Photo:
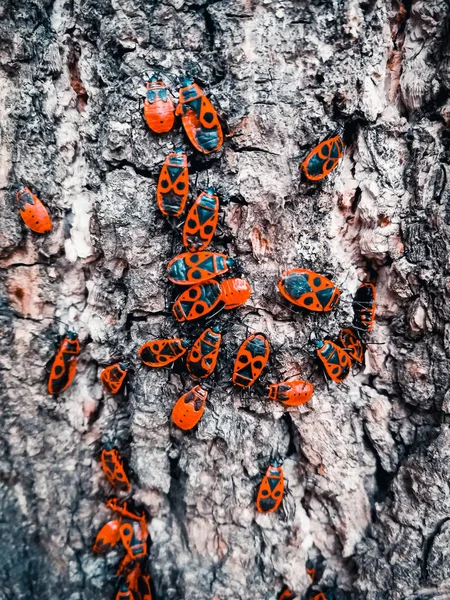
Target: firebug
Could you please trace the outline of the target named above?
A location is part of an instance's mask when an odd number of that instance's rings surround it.
[[[186,364],[188,370],[192,377],[199,379],[207,378],[214,370],[217,362],[222,337],[219,326],[214,326],[205,330],[194,343],[187,355]]]
[[[249,284],[246,280],[238,278],[232,278],[221,281],[221,299],[224,303],[224,310],[230,310],[236,308],[244,304],[251,297],[251,288]]]
[[[93,548],[94,553],[105,553],[112,549],[116,545],[120,539],[120,529],[122,521],[121,516],[119,519],[115,519],[110,521],[103,526],[97,535]]]
[[[180,428],[184,430],[190,430],[199,422],[203,414],[208,393],[205,389],[198,385],[197,385],[179,398],[174,407],[172,413],[172,421]]]
[[[205,249],[211,241],[215,233],[218,221],[219,211],[219,200],[213,188],[209,188],[205,191],[202,191],[191,207],[185,220],[183,231],[183,245],[191,252],[197,252]]]
[[[342,383],[349,375],[351,367],[351,360],[347,352],[342,348],[330,340],[315,340],[316,350],[318,357],[322,363],[325,371],[330,378],[337,383]]]
[[[374,285],[370,283],[363,283],[357,290],[353,300],[354,318],[353,323],[356,329],[366,333],[370,332],[374,324],[376,305],[376,289]]]
[[[167,267],[168,279],[173,283],[179,285],[190,285],[209,281],[215,277],[226,272],[235,264],[234,260],[221,253],[204,251],[202,252],[188,252],[177,255],[170,261]]]
[[[157,77],[153,76],[147,83],[147,87],[146,98],[144,102],[144,118],[149,128],[156,133],[165,133],[170,131],[173,127],[175,119],[175,109],[174,104],[163,82],[159,81]]]
[[[251,335],[243,342],[239,348],[236,356],[232,378],[234,384],[244,388],[247,388],[253,385],[266,365],[269,357],[270,351],[269,342],[263,333],[256,333]]]
[[[112,394],[117,394],[122,386],[123,383],[127,375],[128,369],[128,364],[124,362],[122,363],[116,363],[107,367],[102,371],[100,375],[100,379],[102,383],[105,390]]]
[[[289,588],[286,586],[284,586],[280,594],[279,595],[277,600],[295,600],[296,596],[295,594],[291,592]]]
[[[178,149],[168,155],[165,161],[160,174],[156,193],[157,203],[160,210],[165,216],[172,216],[176,217],[182,214],[185,207],[189,190],[189,181],[187,155],[180,149]]]
[[[69,331],[61,344],[59,349],[55,357],[51,370],[48,382],[48,390],[50,394],[57,394],[62,392],[68,388],[73,380],[76,372],[77,363],[80,352],[80,344],[76,333]]]
[[[283,498],[284,490],[284,476],[281,464],[276,461],[269,466],[259,488],[256,503],[257,510],[262,513],[270,513],[276,511],[280,506]]]
[[[138,600],[138,598],[129,587],[127,584],[121,584],[115,598],[115,600]]]
[[[138,349],[138,354],[144,364],[150,367],[163,367],[172,363],[185,354],[189,345],[189,341],[185,339],[177,338],[171,339],[160,339],[151,341],[144,344]]]
[[[313,385],[309,382],[302,380],[297,380],[292,380],[270,385],[268,392],[268,397],[273,400],[279,401],[286,406],[298,406],[307,402],[311,399],[314,391]]]
[[[122,459],[118,450],[112,447],[108,442],[102,450],[101,459],[102,468],[110,484],[120,490],[129,493],[130,491],[130,483],[124,468]]]
[[[51,219],[47,210],[41,201],[26,186],[21,186],[16,194],[16,198],[19,208],[19,212],[26,226],[34,232],[42,234],[46,233],[52,230],[52,224]]]
[[[146,541],[148,537],[147,524],[146,524],[145,516],[143,519],[138,521],[126,518],[122,522],[120,529],[121,540],[128,555],[134,560],[142,557],[147,554],[147,545]]]
[[[217,281],[213,280],[200,284],[191,286],[178,296],[172,308],[173,313],[178,322],[190,321],[201,318],[206,316],[217,308],[221,300],[221,286]]]
[[[360,364],[362,364],[364,360],[364,347],[355,330],[350,327],[346,327],[341,330],[339,336],[339,342],[342,347],[347,350],[347,352],[351,359]]]
[[[183,127],[192,145],[200,152],[207,154],[217,151],[222,147],[223,141],[223,135],[221,126],[216,111],[209,100],[205,95],[198,85],[188,78],[184,78],[182,82],[182,86],[179,91],[179,103],[176,110],[176,115],[181,115]]]
[[[329,312],[335,307],[339,300],[340,292],[333,282],[327,278],[315,272],[304,269],[291,269],[283,273],[278,285],[280,292],[287,300],[295,305],[308,310],[318,312]]]
[[[327,139],[318,144],[307,156],[300,166],[300,168],[309,180],[317,181],[326,177],[338,165],[339,161],[343,156],[344,150],[344,143],[342,137],[338,134]]]

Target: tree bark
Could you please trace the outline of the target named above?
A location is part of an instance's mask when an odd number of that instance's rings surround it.
[[[157,600],[275,600],[284,582],[303,599],[311,583],[303,565],[319,551],[327,558],[322,588],[341,589],[354,598],[405,600],[450,597],[449,528],[450,501],[449,290],[449,4],[443,0],[223,0],[219,1],[71,0],[7,0],[0,9],[1,215],[0,227],[2,452],[1,461],[0,595],[4,600],[113,599],[117,582],[114,574],[119,552],[97,557],[90,551],[96,533],[111,513],[103,506],[111,491],[99,466],[99,448],[108,438],[131,463],[134,495],[151,514],[151,570]],[[254,292],[247,306],[217,318],[225,326],[221,363],[198,429],[187,434],[171,425],[170,414],[176,399],[191,385],[183,373],[142,367],[136,349],[149,339],[187,333],[170,316],[165,265],[181,249],[180,236],[159,213],[155,200],[157,177],[164,157],[175,147],[186,147],[190,156],[191,197],[208,182],[221,188],[224,222],[213,248],[236,257]],[[145,74],[159,72],[172,90],[185,73],[200,82],[224,117],[232,133],[221,152],[203,158],[189,147],[180,126],[165,136],[151,134],[141,116]],[[326,384],[307,349],[312,331],[335,336],[352,317],[351,297],[362,280],[377,284],[377,317],[364,367],[341,385]],[[233,353],[249,331],[265,331],[272,345],[272,359],[264,380],[278,381],[295,374],[310,375],[316,389],[312,402],[292,411],[265,398],[262,384],[245,395],[230,385]],[[326,316],[297,315],[282,306],[275,285],[283,268],[302,267],[331,275],[343,291],[339,308]],[[321,184],[311,186],[299,180],[299,158],[340,124],[351,136],[341,167]],[[46,393],[47,366],[68,326],[78,330],[83,347],[74,384],[56,399]],[[255,492],[272,459],[282,458],[289,489],[282,514],[259,515],[254,508]],[[49,208],[55,225],[49,236],[34,235],[21,223],[12,184],[27,184]],[[124,357],[133,365],[125,397],[104,394],[98,376],[103,366]]]

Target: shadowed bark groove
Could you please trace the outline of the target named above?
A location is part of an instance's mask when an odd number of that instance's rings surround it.
[[[318,548],[327,559],[323,584],[345,590],[353,598],[405,600],[450,597],[449,528],[450,501],[449,278],[450,173],[449,168],[449,2],[442,0],[264,0],[169,1],[119,0],[7,0],[0,8],[1,215],[0,234],[1,335],[0,594],[4,600],[114,598],[116,554],[94,556],[91,542],[109,514],[103,503],[111,492],[100,469],[97,452],[106,439],[112,440],[131,463],[135,494],[151,513],[152,573],[157,598],[168,600],[273,600],[286,582],[302,598],[310,583],[303,564]],[[180,238],[157,211],[155,197],[157,174],[168,151],[187,144],[180,127],[165,136],[152,135],[141,118],[145,73],[159,72],[173,90],[184,73],[196,78],[212,98],[233,133],[219,154],[202,158],[189,149],[191,185],[216,185],[230,202],[223,207],[225,222],[212,247],[238,258],[254,292],[247,307],[221,317],[225,328],[220,376],[196,431],[186,434],[170,425],[171,408],[189,384],[184,376],[171,371],[149,370],[141,365],[135,351],[146,340],[183,331],[169,315],[165,264],[181,249]],[[333,336],[352,319],[351,298],[360,281],[376,282],[379,308],[364,367],[340,386],[326,386],[306,349],[310,332],[324,330]],[[266,331],[274,349],[266,383],[300,373],[310,375],[317,389],[312,401],[285,416],[285,408],[263,397],[262,385],[244,395],[230,386],[232,355],[248,331]],[[299,266],[332,275],[343,291],[339,308],[326,316],[295,315],[281,306],[275,284],[282,269]],[[345,124],[350,139],[340,168],[318,186],[300,182],[297,159],[339,125]],[[57,399],[46,392],[47,363],[68,326],[77,328],[83,346],[75,382]],[[284,514],[260,515],[254,509],[255,492],[271,458],[282,457],[289,490]],[[27,184],[51,210],[54,231],[41,238],[25,229],[17,210],[12,184]],[[126,396],[114,398],[103,393],[98,378],[102,366],[123,357],[133,365]]]

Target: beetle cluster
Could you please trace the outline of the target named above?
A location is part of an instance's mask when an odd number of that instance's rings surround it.
[[[184,356],[187,373],[197,382],[178,399],[172,410],[172,422],[183,431],[196,427],[204,412],[209,391],[203,382],[213,374],[218,360],[222,338],[221,326],[209,323],[220,311],[236,309],[246,303],[251,295],[251,287],[245,279],[229,276],[236,262],[225,254],[207,250],[214,237],[218,223],[220,204],[215,188],[209,187],[199,193],[189,209],[184,221],[181,238],[185,251],[172,258],[167,266],[167,278],[179,291],[171,309],[176,322],[194,326],[190,333],[196,333],[194,342],[187,336],[150,340],[139,347],[138,356],[143,364],[151,368],[168,367]],[[223,142],[223,133],[216,110],[197,84],[188,79],[183,79],[177,108],[162,81],[155,76],[148,81],[144,109],[144,118],[149,128],[156,133],[167,133],[173,128],[176,116],[181,116],[182,125],[191,144],[199,152],[206,155],[221,149]],[[150,579],[148,572],[148,543],[147,518],[144,511],[135,509],[132,501],[112,497],[105,505],[115,513],[115,518],[104,525],[98,534],[93,548],[95,552],[104,553],[121,542],[126,553],[116,572],[123,580],[115,600],[151,600]],[[337,340],[315,339],[316,352],[327,376],[336,383],[342,383],[349,375],[352,365],[363,363],[365,337],[373,327],[377,293],[371,283],[363,283],[353,299],[354,323],[342,329]],[[330,279],[307,269],[292,269],[282,274],[278,288],[283,297],[296,308],[325,313],[335,309],[341,292]],[[156,203],[161,213],[169,219],[179,219],[185,211],[189,194],[189,160],[183,149],[176,149],[168,154],[160,171],[156,192]],[[244,390],[254,385],[266,366],[270,353],[269,341],[263,333],[253,333],[244,340],[236,352],[231,382]],[[48,393],[57,394],[67,389],[75,376],[80,347],[76,332],[69,331],[62,342],[54,359],[48,383]],[[300,169],[307,179],[317,182],[336,168],[345,148],[339,132],[316,146],[301,164]],[[260,513],[271,513],[281,507],[285,486],[281,462],[274,461],[267,469],[257,493],[256,508]],[[22,219],[31,230],[41,234],[51,231],[52,225],[47,209],[27,187],[21,187],[16,196]],[[288,406],[298,406],[310,400],[315,389],[310,382],[299,378],[269,385],[267,397]],[[120,492],[130,494],[131,486],[118,450],[107,445],[102,452],[102,467],[110,483]],[[130,369],[127,362],[117,362],[105,368],[99,376],[104,389],[111,394],[118,394]],[[287,587],[279,595],[279,600],[289,600],[295,597]],[[314,600],[328,598],[321,592]],[[195,328],[199,322],[204,324],[201,331]]]
[[[336,383],[342,383],[349,375],[353,365],[362,365],[364,359],[366,335],[370,332],[374,324],[376,304],[376,289],[372,283],[363,283],[357,290],[353,299],[353,323],[341,329],[337,340],[325,339],[315,339],[314,343],[317,357],[327,377]],[[318,273],[305,269],[294,268],[282,273],[278,286],[279,292],[294,310],[301,309],[314,312],[325,313],[332,311],[338,304],[340,297],[340,290],[330,279]],[[301,172],[308,180],[319,181],[335,169],[343,155],[344,143],[340,133],[323,141],[310,152],[300,165]],[[268,468],[259,488],[256,501],[257,511],[266,513],[275,512],[281,505],[285,488],[283,471],[280,462],[274,461]],[[270,386],[269,397],[276,399],[284,398],[284,405],[295,405],[303,402],[291,402],[290,398],[303,398],[304,403],[312,397],[313,387],[309,382],[292,380]],[[312,600],[336,600],[341,597],[341,590],[318,591],[314,587],[306,597]],[[292,600],[297,596],[285,585],[279,594],[278,600]],[[307,570],[315,584],[319,581],[323,570],[321,564],[318,573],[312,565]]]
[[[365,335],[371,331],[374,322],[376,303],[376,291],[374,285],[370,283],[363,283],[358,289],[353,300],[353,307],[354,313],[353,326],[347,326],[341,330],[338,340],[334,341],[327,339],[314,341],[317,355],[327,376],[336,383],[341,383],[349,376],[352,365],[363,363],[365,349],[364,344]],[[296,307],[315,312],[329,312],[337,306],[340,296],[340,291],[332,281],[320,274],[304,269],[292,269],[283,273],[277,287],[285,299]]]
[[[236,263],[225,254],[206,250],[213,238],[217,228],[220,204],[215,188],[210,187],[199,194],[191,206],[184,221],[182,232],[182,242],[186,251],[174,257],[167,266],[168,280],[180,290],[172,306],[172,313],[178,323],[193,325],[196,339],[192,342],[186,337],[151,340],[140,347],[138,354],[143,364],[152,368],[169,366],[185,355],[187,373],[198,382],[211,376],[217,364],[222,338],[221,327],[216,324],[199,331],[195,329],[197,322],[207,323],[222,310],[232,310],[242,305],[250,298],[251,288],[246,280],[234,277],[220,281],[220,277],[229,273]],[[179,92],[179,103],[176,110],[162,82],[153,77],[147,84],[147,94],[144,106],[144,116],[149,128],[158,133],[172,129],[175,115],[181,115],[183,126],[189,140],[197,151],[206,154],[219,150],[223,143],[223,134],[216,110],[197,84],[185,79]],[[156,193],[157,206],[165,217],[178,219],[185,210],[189,193],[188,157],[182,149],[176,149],[167,156],[160,172]],[[205,384],[198,383],[179,398],[172,411],[172,420],[181,430],[190,430],[198,423],[203,414],[208,394]],[[236,384],[246,388],[252,380],[251,376],[244,381],[236,380]],[[253,341],[249,339],[250,348]]]
[[[120,500],[116,497],[109,498],[105,506],[115,513],[115,517],[104,525],[98,533],[93,548],[93,552],[101,554],[106,553],[121,542],[125,553],[115,574],[122,579],[115,600],[152,600],[150,581],[150,575],[148,571],[148,560],[149,538],[147,526],[147,518],[144,510],[137,510],[130,499],[131,485],[121,457],[117,449],[106,443],[101,454],[101,466],[110,484],[120,492],[126,494],[127,500]]]

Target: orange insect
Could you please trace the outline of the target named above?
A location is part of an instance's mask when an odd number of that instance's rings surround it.
[[[300,168],[309,180],[317,181],[322,179],[328,175],[338,164],[339,160],[343,157],[344,149],[344,144],[341,135],[336,135],[319,143],[307,156],[305,160],[301,163]]]
[[[376,306],[376,289],[374,285],[370,283],[363,283],[358,289],[354,297],[353,302],[354,317],[353,322],[354,325],[357,329],[367,333],[371,331],[374,323]]]
[[[68,388],[73,380],[76,372],[77,363],[80,352],[80,345],[77,334],[69,331],[63,341],[55,357],[51,370],[48,382],[48,392],[51,394],[57,394],[62,392]]]
[[[200,152],[207,154],[217,151],[222,147],[223,141],[223,135],[221,126],[216,111],[209,100],[197,84],[193,83],[189,78],[184,78],[182,82],[182,86],[179,92],[179,103],[176,110],[176,115],[181,115],[184,129],[192,145]]]
[[[343,348],[347,350],[348,355],[355,361],[360,364],[362,364],[364,360],[364,347],[362,343],[354,329],[350,327],[348,327],[341,330],[339,336],[339,342]]]
[[[238,350],[234,365],[232,380],[234,384],[244,388],[247,388],[253,385],[266,365],[270,354],[270,347],[267,339],[262,333],[256,333],[249,336],[242,344]]]
[[[138,350],[138,354],[144,364],[150,367],[163,367],[172,363],[185,354],[189,345],[189,341],[185,339],[177,338],[171,339],[160,339],[148,342],[142,345]]]
[[[320,359],[327,374],[331,379],[337,383],[342,383],[349,375],[351,367],[351,360],[346,351],[336,344],[329,340],[316,340],[315,342],[318,358]]]
[[[124,519],[120,529],[120,536],[127,553],[132,560],[143,557],[147,554],[147,546],[146,542],[148,535],[147,527],[145,517],[138,522],[136,520]]]
[[[327,278],[315,272],[304,269],[291,269],[283,273],[278,285],[280,292],[287,300],[295,305],[308,310],[318,312],[329,312],[335,307],[339,300],[340,292],[333,282]]]
[[[310,600],[331,600],[324,593],[320,593],[316,595]]]
[[[154,75],[147,83],[147,89],[146,98],[144,102],[144,118],[149,128],[156,133],[166,133],[172,129],[175,121],[175,109],[174,104],[163,82],[158,80]]]
[[[131,592],[135,593],[137,598],[140,600],[152,600],[151,588],[150,583],[150,575],[143,573],[139,562],[137,562],[136,565],[127,577],[127,587]]]
[[[168,279],[173,283],[179,285],[189,285],[201,283],[208,281],[226,272],[235,264],[234,260],[221,253],[211,252],[206,251],[193,253],[188,252],[177,255],[170,261],[167,267]]]
[[[178,149],[168,155],[165,161],[160,174],[156,193],[157,203],[160,210],[165,216],[172,216],[176,217],[182,214],[185,207],[189,190],[189,181],[187,155],[180,149]]]
[[[288,587],[284,586],[277,600],[295,600],[296,595],[290,591]]]
[[[147,554],[147,546],[146,542],[148,535],[147,524],[145,514],[138,515],[128,509],[127,503],[119,504],[117,498],[112,498],[106,502],[106,506],[112,510],[119,513],[122,517],[122,523],[120,527],[120,537],[129,557],[134,560]]]
[[[131,558],[127,552],[119,564],[116,573],[117,576],[126,577],[131,573],[133,569],[135,564],[135,560]]]
[[[25,186],[21,186],[15,195],[19,206],[19,212],[26,226],[34,232],[42,234],[46,233],[52,230],[52,224],[51,219],[47,210],[41,201]]]
[[[148,575],[143,575],[139,578],[138,583],[138,592],[140,595],[140,600],[152,600],[151,586],[150,581],[150,575],[146,574]]]
[[[286,406],[298,406],[307,402],[310,400],[314,391],[314,386],[309,382],[302,380],[292,380],[269,385],[268,396],[270,399],[279,401]]]
[[[115,598],[115,600],[138,600],[138,598],[129,587],[127,584],[121,584]]]
[[[112,394],[118,393],[126,377],[128,370],[128,363],[116,363],[107,367],[102,371],[100,375],[100,379],[103,385],[104,389]]]
[[[179,398],[174,407],[172,413],[172,421],[180,428],[184,430],[189,430],[196,426],[200,420],[203,414],[208,393],[201,386],[197,385]]]
[[[209,376],[214,371],[217,361],[222,337],[219,326],[214,326],[205,330],[194,343],[187,355],[186,364],[188,370],[192,377],[201,379]]]
[[[193,204],[187,215],[183,230],[183,244],[191,252],[195,252],[203,250],[209,245],[215,233],[218,221],[219,211],[219,200],[215,192],[214,188],[208,188],[206,191],[202,191]]]
[[[130,590],[134,592],[138,592],[138,581],[142,574],[140,562],[137,562],[131,571],[127,576],[127,584]]]
[[[310,576],[313,581],[315,580],[315,576],[316,572],[314,567],[311,561],[308,560],[305,567],[306,573]]]
[[[116,545],[120,539],[120,528],[122,521],[121,517],[118,519],[112,520],[105,524],[98,533],[92,550],[96,553],[105,553],[112,549]]]
[[[259,488],[256,503],[257,510],[262,513],[270,513],[276,511],[279,507],[282,501],[284,492],[284,477],[281,465],[276,461],[271,465],[269,466]]]
[[[175,317],[179,322],[190,321],[204,317],[216,309],[221,301],[221,287],[219,283],[214,280],[204,283],[192,286],[179,295],[174,304],[172,310]]]
[[[307,559],[305,569],[308,574],[311,578],[314,583],[319,582],[323,575],[325,568],[325,559],[323,555],[319,554],[314,560],[311,559]]]
[[[224,310],[230,310],[238,307],[244,304],[251,297],[251,289],[249,284],[246,280],[238,278],[230,278],[232,279],[227,279],[221,282],[221,290],[222,288],[221,300],[225,303]]]
[[[107,478],[111,485],[122,491],[129,493],[131,488],[129,480],[124,468],[122,459],[117,449],[113,448],[111,444],[107,443],[103,449],[101,455],[101,466]]]
[[[145,523],[146,521],[145,515],[143,512],[139,515],[134,512],[128,508],[128,502],[119,502],[118,498],[112,497],[106,502],[105,506],[115,512],[119,513],[123,517],[127,517],[127,518]]]

